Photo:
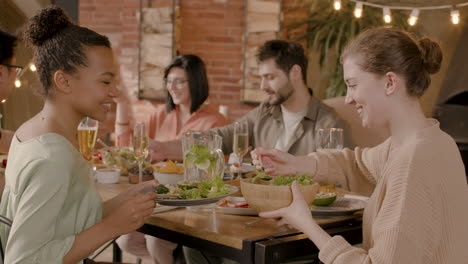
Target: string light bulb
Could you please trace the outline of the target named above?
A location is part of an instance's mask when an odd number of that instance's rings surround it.
[[[383,10],[383,18],[385,22],[386,23],[390,23],[392,19],[391,20],[391,16],[390,9],[388,7],[384,7]]]
[[[415,26],[418,20],[420,12],[422,11],[437,10],[446,9],[450,10],[451,22],[456,25],[460,23],[460,13],[458,10],[465,7],[468,7],[468,1],[466,1],[452,5],[446,4],[430,6],[421,6],[417,7],[405,6],[399,6],[393,5],[391,6],[374,3],[369,2],[364,0],[350,0],[351,2],[355,2],[355,6],[354,13],[355,18],[361,18],[363,15],[363,7],[366,6],[382,9],[384,22],[387,24],[392,23],[391,10],[411,10],[410,16],[409,16],[407,21],[410,26]],[[333,2],[335,10],[340,10],[342,2],[341,0],[334,0]]]
[[[354,11],[354,15],[356,18],[360,18],[362,15],[363,7],[363,3],[359,1],[356,1],[356,3]]]
[[[408,22],[410,26],[414,26],[416,23],[418,19],[419,13],[420,12],[419,9],[413,9],[408,20]]]
[[[452,9],[450,13],[451,17],[451,22],[456,25],[457,24],[459,23],[460,18],[460,14],[458,10],[456,9]]]
[[[340,10],[341,8],[341,0],[334,0],[334,9],[336,10]]]
[[[35,72],[37,69],[35,65],[33,64],[31,64],[30,67],[29,67],[32,72]]]
[[[21,81],[19,79],[15,79],[17,80],[14,82],[15,87],[17,88],[21,87]]]
[[[7,102],[6,101],[6,99],[4,99],[0,102],[3,103]]]

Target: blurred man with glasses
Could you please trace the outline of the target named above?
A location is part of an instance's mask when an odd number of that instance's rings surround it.
[[[0,29],[0,101],[2,101],[8,97],[11,93],[13,89],[16,78],[19,74],[23,68],[23,67],[16,65],[16,58],[14,54],[14,50],[16,46],[17,37],[6,32]],[[11,142],[14,132],[5,130],[0,130],[0,153],[7,153]]]

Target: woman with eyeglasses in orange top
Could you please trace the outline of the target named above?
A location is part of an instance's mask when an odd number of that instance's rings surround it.
[[[165,105],[157,105],[149,118],[149,137],[154,140],[161,141],[168,141],[179,140],[185,131],[202,131],[215,127],[227,125],[228,123],[225,117],[208,105],[204,104],[209,94],[208,80],[204,63],[197,55],[182,55],[176,57],[164,71],[164,81],[168,94]],[[177,245],[173,243],[137,232],[133,232],[118,239],[119,245],[123,250],[139,257],[151,259],[156,263],[173,263],[173,251]],[[127,113],[128,104],[121,97],[117,100],[116,133],[117,146],[130,146],[132,133],[129,124]],[[163,159],[154,155],[153,155],[153,159]],[[161,153],[159,150],[153,153]],[[150,140],[150,150],[152,145]]]

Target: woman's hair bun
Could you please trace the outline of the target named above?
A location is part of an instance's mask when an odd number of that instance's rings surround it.
[[[428,73],[433,74],[439,71],[440,68],[443,55],[440,47],[437,43],[433,41],[428,38],[422,38],[419,42],[420,49],[422,54],[422,59],[424,67],[427,71]]]
[[[39,13],[30,18],[28,22],[24,31],[24,36],[27,41],[36,46],[40,46],[43,42],[52,37],[60,31],[69,26],[73,24],[62,8],[55,6],[42,9]]]

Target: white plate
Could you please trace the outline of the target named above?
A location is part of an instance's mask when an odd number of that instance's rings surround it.
[[[257,216],[259,216],[258,215],[257,211],[252,208],[239,208],[227,207],[218,205],[217,208],[219,211],[225,214],[238,215]],[[245,198],[243,197],[228,197],[224,199],[237,202],[245,202]]]
[[[230,193],[223,195],[214,197],[195,199],[170,199],[156,198],[155,201],[162,205],[177,206],[183,207],[186,206],[193,206],[209,204],[214,203],[225,197],[229,196],[237,192],[238,190],[239,189],[235,186],[225,184],[230,187]]]
[[[313,216],[327,216],[344,215],[348,215],[353,214],[358,211],[364,209],[367,203],[366,199],[356,198],[339,197],[331,204],[327,206],[311,206],[311,211]],[[361,198],[366,198],[365,196]]]
[[[175,209],[179,208],[180,207],[170,206],[158,205],[154,208],[153,213],[154,214],[164,212]]]

